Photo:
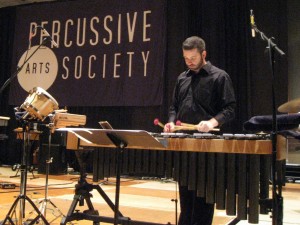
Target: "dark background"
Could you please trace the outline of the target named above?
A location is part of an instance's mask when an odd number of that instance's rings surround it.
[[[255,38],[251,38],[250,19],[250,9],[254,10],[256,26],[267,36],[275,38],[274,42],[287,54],[284,58],[275,53],[275,78],[276,108],[288,100],[288,37],[287,14],[287,0],[281,0],[273,1],[245,0],[168,0],[166,12],[167,16],[167,46],[163,96],[163,102],[162,106],[146,107],[69,107],[68,111],[72,113],[83,114],[87,116],[87,122],[86,127],[98,127],[98,120],[108,120],[114,128],[125,129],[140,129],[152,132],[162,132],[161,128],[153,125],[153,119],[158,118],[163,122],[167,121],[168,108],[170,104],[173,87],[177,77],[185,68],[182,57],[181,44],[184,39],[192,35],[201,36],[207,43],[208,59],[215,65],[227,71],[230,75],[234,85],[237,101],[236,119],[223,130],[235,133],[244,132],[243,123],[255,115],[267,115],[272,113],[272,77],[268,52],[266,49],[267,43],[261,40],[258,34]],[[11,68],[11,62],[14,34],[15,7],[0,8],[0,86],[10,77],[14,68]],[[18,125],[14,118],[13,106],[8,105],[9,85],[4,91],[1,97],[0,116],[10,116],[9,126],[5,128],[10,138],[4,142],[0,142],[2,163],[11,164],[16,162],[18,154],[16,146],[14,130]]]

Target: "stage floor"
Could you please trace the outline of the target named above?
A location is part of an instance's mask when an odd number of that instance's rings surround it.
[[[176,211],[176,202],[171,200],[178,198],[176,183],[171,180],[124,177],[122,177],[120,188],[120,211],[125,217],[129,217],[133,220],[166,224],[169,222],[175,225]],[[49,175],[48,188],[48,196],[50,200],[57,208],[56,210],[48,201],[46,212],[46,219],[52,225],[60,224],[62,218],[60,214],[66,215],[71,206],[74,195],[75,186],[80,175],[73,175],[67,174],[65,175]],[[20,193],[20,177],[10,177],[16,175],[16,171],[12,171],[11,167],[0,167],[0,182],[17,184],[15,189],[0,189],[0,221],[4,220],[13,203]],[[299,201],[300,203],[300,183],[288,183],[283,187],[284,209],[284,215],[283,224],[299,224],[300,212]],[[45,197],[45,175],[28,172],[26,191],[26,196],[39,208]],[[97,190],[93,190],[91,201],[101,216],[113,217],[114,213],[109,207],[107,203],[100,195]],[[115,194],[115,178],[108,178],[107,180],[93,184],[100,185],[101,188],[114,204]],[[216,210],[213,225],[220,225],[229,223],[235,217],[226,216],[225,210]],[[36,216],[34,211],[29,202],[26,201],[25,208],[26,214],[26,218],[31,219]],[[259,224],[271,224],[272,220],[269,215],[259,215]],[[93,224],[92,221],[80,220],[67,224],[78,224],[82,225],[89,224]],[[79,206],[75,209],[82,211],[88,209],[85,203],[84,206]],[[246,221],[241,221],[237,224],[242,225],[250,224]],[[87,181],[92,183],[92,176],[88,174]],[[104,222],[100,224],[109,224]],[[18,205],[18,212],[20,207]]]

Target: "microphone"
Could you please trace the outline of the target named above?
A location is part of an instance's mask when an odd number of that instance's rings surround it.
[[[41,27],[41,28],[46,35],[50,40],[52,44],[56,47],[58,47],[58,45],[53,39],[50,35],[45,28]]]
[[[255,25],[256,27],[254,20],[254,16],[252,8],[250,11],[250,21],[251,27],[252,37],[255,37]]]

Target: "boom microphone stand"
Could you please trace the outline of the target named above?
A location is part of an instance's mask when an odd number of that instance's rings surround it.
[[[282,225],[283,215],[283,206],[282,187],[282,183],[280,180],[280,176],[279,171],[276,170],[277,148],[276,149],[277,139],[277,135],[278,131],[276,111],[275,88],[275,77],[274,66],[275,62],[274,57],[275,50],[282,58],[285,54],[282,50],[278,48],[276,44],[271,40],[275,38],[268,38],[264,33],[259,30],[255,24],[254,19],[253,11],[250,9],[250,16],[252,32],[252,36],[255,37],[255,32],[258,33],[262,40],[267,42],[268,44],[269,57],[272,76],[272,132],[271,136],[272,144],[272,168],[271,166],[272,174],[272,225]]]

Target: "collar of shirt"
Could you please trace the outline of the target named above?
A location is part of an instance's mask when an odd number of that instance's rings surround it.
[[[188,75],[198,74],[202,74],[202,73],[206,74],[210,74],[210,72],[212,65],[208,60],[207,63],[202,67],[198,73],[193,72],[195,71],[189,70],[187,72]]]

